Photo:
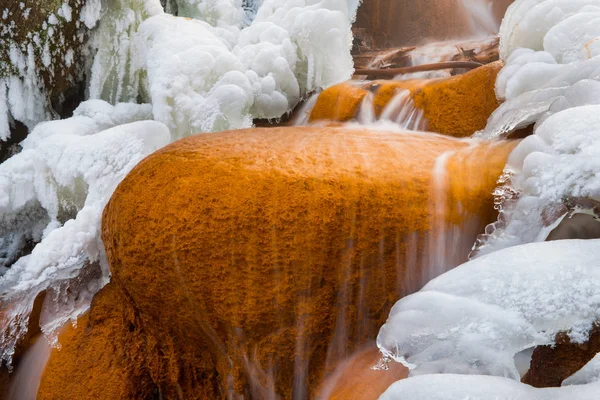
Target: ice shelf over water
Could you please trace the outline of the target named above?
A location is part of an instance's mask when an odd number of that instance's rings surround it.
[[[488,376],[447,375],[432,375],[420,376],[399,381],[391,386],[379,399],[384,400],[401,400],[408,399],[431,400],[575,400],[596,400],[600,391],[600,383],[586,385],[565,387],[561,388],[550,388],[538,389],[511,379]]]

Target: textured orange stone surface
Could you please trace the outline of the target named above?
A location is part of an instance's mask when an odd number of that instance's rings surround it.
[[[103,237],[113,276],[106,305],[101,298],[93,303],[89,321],[65,338],[63,350],[53,354],[42,385],[46,398],[66,398],[77,385],[94,394],[112,380],[117,384],[105,398],[134,397],[152,387],[165,398],[224,398],[234,393],[261,400],[275,393],[285,398],[314,396],[327,374],[366,342],[372,341],[396,300],[410,291],[405,282],[410,254],[426,258],[426,243],[410,246],[405,238],[413,233],[426,234],[432,227],[433,212],[430,202],[434,188],[434,166],[439,155],[448,152],[449,172],[444,181],[453,194],[447,200],[462,203],[442,218],[449,221],[477,221],[471,240],[494,218],[491,194],[513,142],[475,150],[471,143],[444,136],[429,134],[373,132],[330,127],[267,128],[198,135],[173,143],[142,161],[117,188],[103,216]],[[468,167],[474,175],[468,179],[456,170]]]
[[[53,350],[40,384],[37,399],[42,400],[61,400],[86,399],[109,400],[134,399],[154,399],[156,388],[149,376],[147,367],[149,360],[145,359],[145,341],[140,333],[141,327],[135,311],[121,290],[111,283],[98,293],[94,299],[91,312],[80,318],[75,329],[71,324],[67,326],[58,339],[62,348]]]
[[[499,105],[494,92],[496,76],[502,67],[501,61],[478,68],[467,73],[449,78],[428,80],[390,81],[376,81],[360,85],[345,83],[328,88],[321,93],[310,117],[311,122],[326,120],[335,121],[347,121],[355,117],[364,96],[370,91],[374,93],[373,102],[374,112],[378,117],[390,101],[401,90],[409,90],[416,107],[423,110],[425,118],[428,122],[426,130],[456,137],[466,137],[486,127],[488,118]]]
[[[317,99],[315,106],[312,111],[309,118],[309,122],[313,122],[323,120],[332,120],[342,122],[348,121],[354,118],[364,97],[368,94],[368,91],[356,85],[348,83],[343,83],[331,87],[321,93]]]
[[[471,71],[465,74],[442,80],[437,81],[425,86],[419,91],[415,92],[413,98],[416,106],[424,111],[424,115],[428,122],[428,130],[458,137],[470,136],[475,132],[484,128],[490,115],[498,108],[499,103],[495,95],[495,83],[497,75],[503,64],[499,61]]]

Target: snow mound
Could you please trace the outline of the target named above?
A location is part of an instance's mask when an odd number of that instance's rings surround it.
[[[248,15],[241,2],[232,0],[177,3],[180,13],[206,19],[202,20],[172,16],[148,7],[147,1],[145,7],[138,6],[128,12],[114,9],[96,38],[100,49],[94,63],[90,93],[92,98],[101,98],[110,102],[143,100],[153,105],[154,119],[164,123],[170,128],[174,139],[196,133],[251,127],[254,118],[278,118],[292,109],[307,94],[319,87],[325,87],[350,78],[354,69],[350,52],[352,37],[349,22],[354,18],[355,6],[345,0],[306,0],[291,2],[279,0],[265,0],[253,15],[256,5],[250,8],[254,19],[248,23]]]
[[[82,104],[71,119],[40,124],[22,144],[24,150],[0,165],[0,210],[2,217],[0,227],[0,251],[4,256],[2,261],[11,263],[18,257],[27,241],[39,242],[30,254],[17,259],[0,279],[1,313],[3,331],[0,335],[0,359],[9,363],[17,341],[26,330],[30,310],[37,295],[44,290],[48,291],[41,320],[43,330],[51,339],[58,328],[87,309],[92,296],[106,283],[109,273],[100,236],[101,212],[117,185],[142,158],[170,142],[170,132],[163,124],[153,121],[134,121],[147,118],[150,114],[149,105],[122,104],[115,106],[96,100]]]
[[[411,378],[399,381],[392,385],[379,399],[384,400],[416,399],[423,400],[570,400],[574,399],[581,400],[593,400],[597,399],[600,388],[599,384],[553,388],[537,389],[525,384],[504,378],[485,376],[446,375],[430,375]]]
[[[567,240],[555,242],[537,243],[514,247],[470,261],[433,280],[419,292],[396,302],[386,323],[380,330],[377,343],[384,356],[405,364],[411,368],[411,375],[446,373],[492,375],[519,380],[520,376],[515,365],[514,356],[521,351],[540,345],[552,344],[557,333],[567,331],[573,343],[582,343],[587,340],[590,329],[600,316],[600,258],[600,240]]]
[[[542,50],[546,40],[553,40],[553,34],[557,32],[552,29],[566,19],[575,15],[591,11],[598,11],[598,0],[516,0],[508,9],[500,29],[501,44],[500,51],[501,58],[506,59],[517,48],[527,48],[535,50]]]

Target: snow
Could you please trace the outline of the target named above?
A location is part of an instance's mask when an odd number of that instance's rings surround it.
[[[8,262],[21,250],[17,245],[26,239],[40,241],[31,254],[20,258],[8,269],[0,281],[0,293],[7,308],[2,316],[5,328],[0,338],[2,360],[9,361],[16,342],[26,329],[28,314],[35,298],[41,291],[69,285],[69,280],[81,275],[90,264],[99,262],[103,272],[86,281],[82,291],[71,289],[73,299],[69,299],[66,288],[60,301],[67,305],[57,311],[46,305],[44,315],[54,311],[51,319],[47,314],[41,317],[46,322],[41,328],[51,338],[60,326],[86,309],[94,293],[104,285],[109,275],[100,237],[101,212],[117,185],[141,159],[169,142],[171,138],[168,129],[157,121],[141,121],[152,114],[149,105],[121,104],[114,106],[98,100],[82,103],[71,119],[40,124],[22,144],[23,151],[0,165],[0,208],[4,238],[14,239],[0,244],[0,249]]]
[[[135,100],[139,97],[153,105],[155,119],[168,125],[175,139],[195,133],[250,127],[254,118],[278,118],[290,110],[311,91],[348,79],[353,71],[350,53],[351,35],[349,22],[353,15],[345,0],[306,0],[291,2],[276,0],[265,0],[250,25],[243,28],[244,10],[238,6],[238,14],[226,11],[233,3],[227,0],[216,3],[228,5],[210,11],[216,2],[187,3],[188,14],[201,17],[207,13],[211,15],[209,22],[173,16],[156,11],[145,2],[144,13],[139,6],[129,12],[114,10],[105,28],[101,27],[97,41],[102,44],[94,62],[90,92],[92,98],[101,98],[110,102]],[[115,30],[117,34],[113,43],[107,36],[114,35]],[[200,11],[192,13],[189,9],[192,5]],[[184,3],[179,2],[180,11]]]
[[[435,375],[421,376],[399,381],[392,385],[379,399],[384,400],[416,399],[423,400],[574,400],[597,400],[600,384],[596,383],[587,385],[556,388],[537,389],[525,384],[505,378],[486,376],[449,375]]]
[[[500,29],[501,43],[500,51],[502,59],[506,59],[516,48],[527,48],[535,50],[543,50],[544,39],[552,28],[566,19],[579,13],[598,11],[598,0],[517,0],[508,9]]]
[[[562,386],[581,385],[589,384],[596,382],[600,382],[600,354],[597,354],[593,359],[588,362],[584,367],[568,378],[563,381]]]
[[[380,330],[377,343],[384,356],[403,363],[411,368],[410,376],[443,373],[493,375],[519,380],[520,376],[514,358],[517,353],[535,346],[553,344],[557,333],[567,331],[573,342],[584,343],[592,326],[600,316],[600,263],[599,240],[565,240],[554,242],[534,243],[510,248],[470,261],[428,283],[420,292],[400,300],[394,306],[386,323]]]

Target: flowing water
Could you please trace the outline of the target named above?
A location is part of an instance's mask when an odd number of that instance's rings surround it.
[[[341,375],[359,359],[362,367],[372,362],[372,353],[361,348],[372,341],[394,301],[417,291],[430,280],[466,261],[473,244],[486,225],[493,220],[492,199],[486,196],[496,184],[496,179],[514,142],[496,142],[461,141],[427,133],[412,133],[407,131],[426,131],[427,123],[422,110],[416,107],[409,90],[397,90],[380,112],[376,111],[374,95],[370,91],[360,102],[352,121],[362,126],[351,125],[351,129],[363,129],[367,125],[375,130],[390,129],[409,143],[396,153],[381,151],[388,157],[412,161],[399,163],[397,174],[403,178],[405,197],[388,210],[397,218],[401,214],[407,224],[419,218],[415,229],[395,229],[394,234],[366,231],[364,219],[370,217],[356,204],[369,205],[368,200],[354,199],[357,203],[349,206],[342,212],[354,215],[340,258],[332,261],[331,268],[335,270],[336,293],[332,306],[333,329],[322,360],[316,362],[323,370],[322,378]],[[293,376],[291,393],[294,399],[304,399],[314,395],[314,383],[310,381],[315,362],[313,357],[315,335],[316,287],[311,283],[295,294]],[[18,364],[8,395],[9,400],[27,400],[35,398],[42,373],[51,352],[44,337],[38,338]],[[243,348],[242,362],[252,399],[277,399],[277,366],[260,359],[257,348]],[[471,32],[475,37],[497,31],[498,23],[489,0],[460,0]],[[443,61],[453,45],[450,41],[422,46],[413,52],[412,65]],[[358,146],[340,145],[328,149],[319,147],[318,151],[349,155],[358,160],[356,169],[376,170],[378,159],[373,159]],[[296,126],[311,125],[310,116],[317,104],[320,94],[315,94],[304,103],[292,124]],[[307,266],[303,279],[309,282],[323,279]],[[325,383],[323,393],[334,392],[338,383]],[[275,249],[285,240],[274,235],[271,245]],[[240,398],[232,382],[228,394],[230,398]],[[369,241],[364,237],[379,234],[379,239]],[[247,13],[252,14],[258,6],[249,6]],[[274,272],[276,279],[287,271]],[[414,175],[420,183],[404,177]],[[246,340],[241,333],[240,344]],[[178,2],[169,1],[173,8]],[[383,144],[389,139],[382,135]],[[281,280],[277,285],[285,286]]]

